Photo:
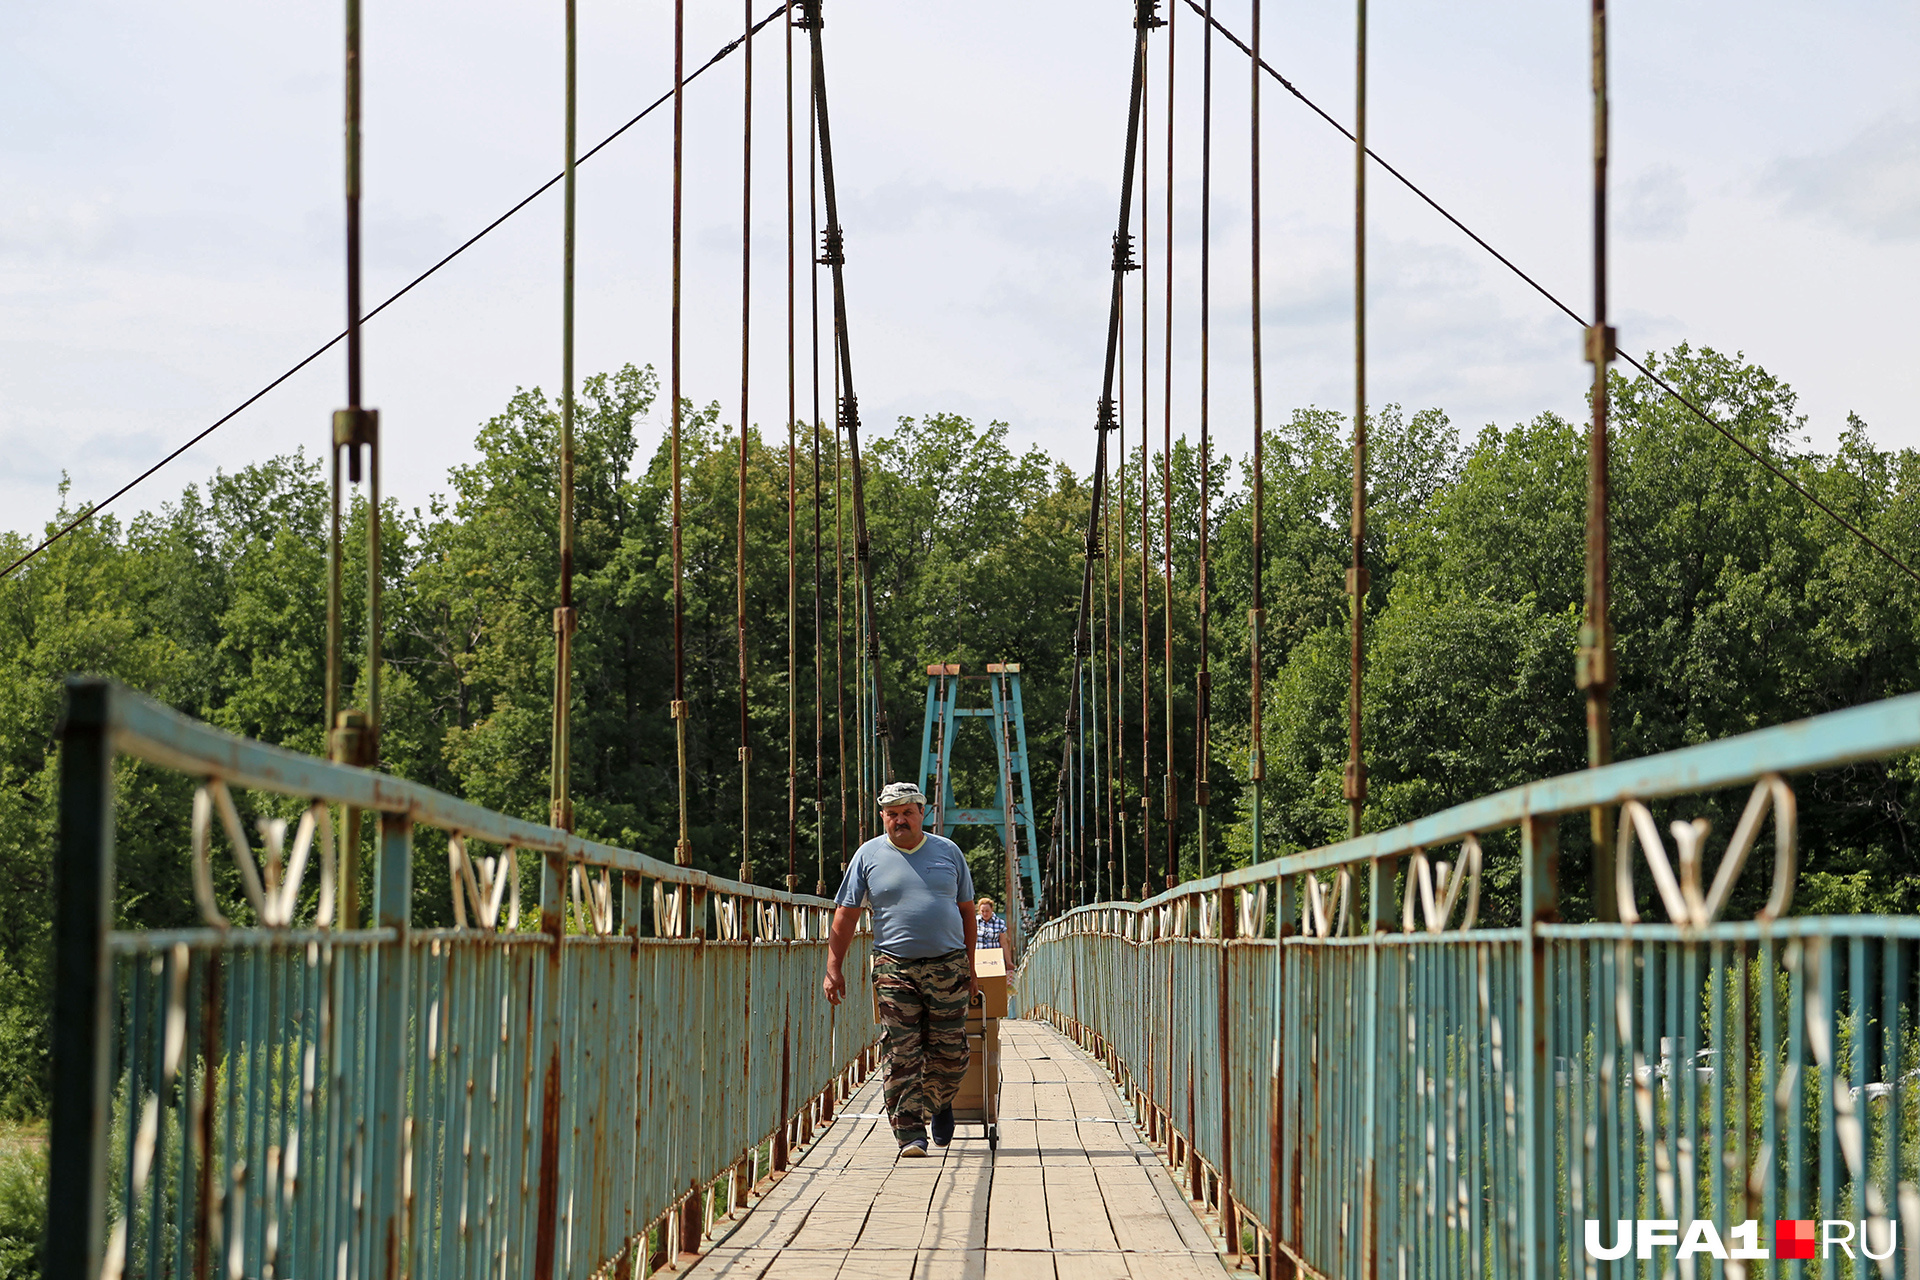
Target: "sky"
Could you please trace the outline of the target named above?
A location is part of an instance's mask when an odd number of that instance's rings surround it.
[[[0,47],[0,492],[5,528],[37,535],[60,508],[102,498],[338,332],[344,318],[339,4],[10,0]],[[1920,8],[1893,0],[1614,2],[1611,11],[1613,323],[1636,355],[1686,342],[1744,354],[1796,387],[1812,445],[1825,448],[1855,412],[1882,446],[1920,448]],[[1126,0],[938,5],[921,0],[826,0],[826,58],[857,388],[867,432],[934,411],[1007,422],[1012,441],[1090,466],[1124,138],[1132,11]],[[1372,148],[1581,313],[1591,306],[1588,3],[1375,1],[1369,10],[1368,115]],[[556,172],[563,156],[563,10],[559,4],[364,0],[366,298],[374,304]],[[1368,387],[1373,402],[1444,408],[1462,435],[1552,410],[1577,418],[1588,377],[1579,328],[1374,167],[1367,210]],[[412,508],[447,490],[447,469],[471,458],[475,429],[523,385],[558,391],[562,205],[556,188],[366,327],[366,403],[382,410],[386,489]],[[1266,410],[1351,405],[1354,390],[1352,146],[1269,80],[1262,91],[1262,307]],[[668,363],[671,113],[661,110],[579,169],[577,368]],[[740,420],[743,58],[736,54],[686,90],[684,394]],[[1251,441],[1249,71],[1243,55],[1214,42],[1211,430],[1236,455]],[[787,416],[785,30],[777,22],[754,41],[750,420],[773,431]],[[336,348],[118,502],[123,516],[174,499],[185,485],[298,448],[319,453],[344,394],[344,359]],[[663,0],[579,0],[579,134],[583,151],[672,85],[672,6]],[[1172,418],[1177,433],[1197,424],[1202,24],[1183,3],[1174,19]],[[1354,6],[1264,0],[1263,52],[1281,73],[1343,123],[1355,117]],[[1140,279],[1149,276],[1149,414],[1158,435],[1163,407],[1167,30],[1152,37],[1145,272],[1130,277],[1127,413],[1140,431]],[[687,0],[686,59],[694,67],[743,28],[745,9]],[[799,108],[800,412],[812,412],[807,330],[805,100]],[[1246,35],[1252,0],[1215,0],[1216,17]],[[635,429],[650,452],[665,423],[665,401]]]

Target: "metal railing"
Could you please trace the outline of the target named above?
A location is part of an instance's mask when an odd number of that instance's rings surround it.
[[[1795,882],[1797,822],[1788,775],[1920,749],[1920,694],[1504,791],[1401,827],[1179,886],[1147,902],[1088,905],[1038,930],[1016,981],[1030,1016],[1050,1018],[1106,1061],[1196,1198],[1217,1209],[1230,1248],[1255,1253],[1267,1274],[1340,1276],[1744,1276],[1799,1255],[1806,1276],[1920,1275],[1920,918],[1786,916]],[[1559,824],[1598,805],[1620,806],[1619,924],[1556,923]],[[1705,883],[1705,822],[1671,823],[1672,858],[1648,804],[1752,785],[1712,884]],[[1482,837],[1519,829],[1519,927],[1480,927]],[[1751,923],[1718,920],[1757,836],[1772,827],[1772,894]],[[1641,921],[1632,887],[1637,857],[1669,922]]]
[[[698,1244],[714,1216],[743,1201],[755,1178],[779,1167],[869,1066],[876,1030],[866,1001],[829,1006],[819,992],[830,902],[718,878],[482,809],[417,785],[229,736],[105,680],[71,681],[62,757],[48,1270],[50,1277],[582,1276],[641,1273]],[[134,756],[197,781],[189,838],[203,927],[165,932],[113,930],[115,757]],[[371,927],[333,928],[341,889],[332,806],[368,815],[375,828]],[[455,929],[412,925],[415,828],[446,832]],[[215,890],[215,845],[228,856],[251,922],[227,921]],[[538,864],[538,911],[520,912],[521,863]],[[282,813],[245,830],[235,793]],[[848,963],[864,967],[869,937],[862,926]]]

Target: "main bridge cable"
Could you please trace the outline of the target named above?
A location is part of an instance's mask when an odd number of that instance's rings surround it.
[[[1124,276],[1132,267],[1130,221],[1143,100],[1148,32],[1160,21],[1156,15],[1157,0],[1136,0],[1134,59],[1117,227],[1113,242],[1112,279],[1102,392],[1097,408],[1096,453],[1083,562],[1083,581],[1076,614],[1073,678],[1069,681],[1062,764],[1059,773],[1051,849],[1060,855],[1075,726],[1080,712],[1078,696],[1080,668],[1089,651],[1089,624],[1094,561],[1106,554],[1100,542],[1100,514],[1105,491],[1107,435],[1117,428],[1113,397],[1119,348]]]
[[[857,604],[864,634],[865,655],[871,674],[872,720],[862,725],[872,736],[878,770],[887,780],[892,779],[889,734],[874,613],[870,543],[865,512],[863,472],[858,439],[859,419],[845,300],[843,230],[839,217],[832,155],[822,36],[821,0],[800,0],[810,38],[814,111],[821,182],[827,218],[821,261],[830,268],[833,288],[834,333],[840,370],[841,397],[839,411],[846,430],[853,500]]]
[[[350,329],[344,329],[193,436],[0,571],[3,580],[213,433],[348,338]],[[356,326],[370,321],[565,179],[565,169],[546,181],[354,322]],[[575,160],[575,167],[584,163],[675,97],[669,89]],[[685,76],[681,83],[690,83],[740,48],[748,38],[744,35],[726,43],[701,66]],[[748,34],[757,33],[800,4],[803,0],[789,0],[755,23]]]
[[[1613,357],[1627,364],[1807,501],[1915,582],[1920,584],[1920,571],[1847,519],[1777,464],[1727,428],[1693,400],[1637,358],[1624,351],[1616,350]],[[1407,189],[1584,330],[1590,328],[1589,321],[1523,270],[1368,146],[1365,154]],[[1258,66],[1295,98],[1350,141],[1355,141],[1355,135],[1307,96],[1263,58],[1258,60]],[[1207,17],[1211,27],[1243,53],[1253,57],[1251,48],[1216,18]],[[1189,7],[1204,14],[1199,0],[1185,0]]]

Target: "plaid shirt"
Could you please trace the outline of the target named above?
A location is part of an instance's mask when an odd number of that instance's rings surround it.
[[[978,920],[976,946],[983,949],[991,949],[1002,945],[1006,927],[1005,918],[997,916],[990,918],[982,918]]]

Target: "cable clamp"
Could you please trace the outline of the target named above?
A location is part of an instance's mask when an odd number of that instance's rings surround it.
[[[1165,777],[1164,800],[1164,819],[1169,825],[1177,821],[1178,811],[1178,800],[1177,777],[1171,771]]]
[[[1597,691],[1605,694],[1614,686],[1617,672],[1615,655],[1610,645],[1581,644],[1576,653],[1576,687],[1583,692]]]
[[[1166,20],[1158,15],[1158,0],[1139,0],[1135,24],[1136,29],[1155,29],[1166,25]]]
[[[792,24],[796,29],[807,30],[824,29],[824,18],[818,11],[819,7],[817,3],[803,3],[798,6],[800,15],[792,20]]]
[[[683,838],[677,843],[675,853],[675,864],[681,866],[691,866],[693,861],[692,852],[692,844],[690,840]]]
[[[1594,325],[1586,327],[1584,342],[1585,359],[1590,363],[1611,364],[1617,357],[1617,330],[1611,326]]]
[[[854,555],[855,561],[864,562],[870,560],[870,538],[863,537],[856,540]]]
[[[334,762],[363,767],[371,767],[377,760],[377,740],[371,726],[370,718],[364,711],[349,709],[337,712],[334,728],[329,736],[330,755]]]
[[[553,610],[553,629],[556,634],[572,635],[577,629],[578,623],[578,611],[576,607],[558,607]]]
[[[1204,779],[1196,782],[1196,804],[1204,809],[1210,802],[1210,784]]]
[[[1098,401],[1096,431],[1104,432],[1118,429],[1120,425],[1117,419],[1114,399],[1109,396],[1104,396]]]
[[[571,832],[574,826],[572,805],[569,798],[553,800],[550,805],[550,825],[561,830]]]
[[[343,447],[348,449],[349,482],[357,484],[362,481],[361,448],[377,449],[379,433],[379,410],[364,408],[348,408],[335,411],[333,415],[333,442],[336,450]]]
[[[830,224],[822,234],[822,255],[816,259],[817,265],[833,267],[845,265],[843,232],[838,224]]]
[[[684,700],[673,700],[670,705],[670,718],[677,720],[690,718],[689,703]]]
[[[1089,534],[1085,541],[1085,556],[1091,560],[1103,559],[1105,555],[1104,548],[1098,533],[1094,532]]]
[[[1370,576],[1367,569],[1363,566],[1347,568],[1345,575],[1345,591],[1349,596],[1364,595],[1370,586]]]
[[[1343,767],[1343,798],[1350,802],[1363,801],[1366,797],[1366,789],[1367,775],[1364,762],[1348,760]]]
[[[752,750],[750,746],[741,745],[737,750],[738,758],[741,762],[750,762],[752,758]]]
[[[1118,272],[1138,270],[1141,266],[1133,257],[1133,237],[1131,233],[1117,232],[1112,236],[1112,269]]]
[[[875,716],[874,729],[876,737],[883,738],[890,737],[890,728],[888,718],[884,713]],[[877,648],[875,654],[877,657]]]

